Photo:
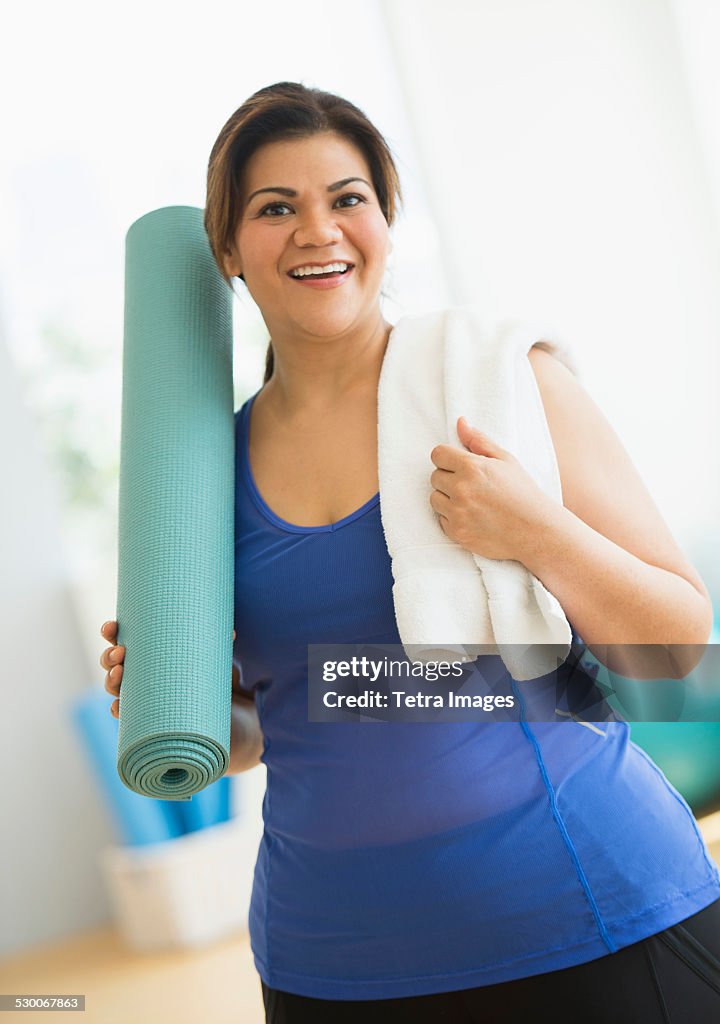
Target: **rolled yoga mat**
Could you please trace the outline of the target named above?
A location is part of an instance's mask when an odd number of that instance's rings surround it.
[[[186,800],[225,773],[229,762],[233,615],[234,439],[231,291],[216,267],[204,229],[202,210],[191,207],[168,207],[151,212],[133,223],[126,236],[125,295],[119,507],[117,643],[127,646],[120,699],[117,770],[122,781],[135,792],[160,799]]]

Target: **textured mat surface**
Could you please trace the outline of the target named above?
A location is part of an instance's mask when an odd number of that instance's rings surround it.
[[[126,646],[118,740],[118,774],[134,792],[164,799],[187,799],[225,773],[229,760],[233,610],[234,434],[232,367],[232,294],[216,268],[202,224],[202,210],[191,207],[165,207],[143,216],[130,227],[126,239],[125,302],[119,512],[118,643]]]

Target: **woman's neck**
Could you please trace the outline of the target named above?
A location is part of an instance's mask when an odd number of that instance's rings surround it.
[[[335,410],[345,402],[364,395],[375,395],[385,352],[393,326],[380,316],[370,333],[363,338],[326,349],[321,346],[314,347],[309,359],[306,347],[301,351],[291,345],[273,344],[273,374],[263,389],[265,399],[284,420],[310,413],[313,417]]]

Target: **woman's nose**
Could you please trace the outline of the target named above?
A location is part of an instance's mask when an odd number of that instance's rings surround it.
[[[333,212],[320,210],[308,211],[299,218],[295,231],[294,240],[299,247],[319,246],[342,239],[342,232],[337,222]]]

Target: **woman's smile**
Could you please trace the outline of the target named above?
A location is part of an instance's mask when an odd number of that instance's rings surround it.
[[[343,260],[330,265],[330,269],[320,274],[316,269],[305,273],[301,276],[297,276],[292,272],[288,274],[291,280],[304,286],[319,290],[326,290],[338,287],[345,283],[350,277],[354,270],[354,265],[345,263],[345,269],[331,269]]]

